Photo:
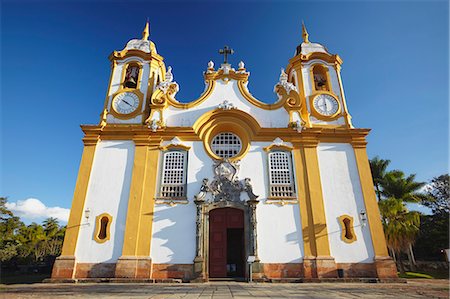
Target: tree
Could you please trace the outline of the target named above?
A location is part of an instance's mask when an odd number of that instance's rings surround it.
[[[386,240],[389,248],[393,250],[398,256],[398,263],[400,267],[400,271],[403,275],[405,272],[404,266],[401,260],[401,252],[407,250],[414,241],[419,231],[420,221],[420,213],[416,212],[411,212],[407,210],[402,200],[392,197],[379,202],[380,211],[383,216],[383,224]]]
[[[380,188],[385,176],[387,167],[390,163],[390,160],[379,159],[379,157],[377,156],[370,160],[369,161],[373,179],[374,187],[375,187],[377,196],[379,202],[381,199],[381,192]]]
[[[427,193],[433,200],[423,201],[422,204],[432,209],[433,214],[445,214],[448,216],[450,212],[450,199],[449,178],[449,174],[445,174],[438,177],[434,177],[431,182],[427,187]]]
[[[400,200],[404,202],[424,202],[430,200],[428,196],[420,192],[420,189],[426,184],[422,182],[415,182],[415,174],[412,174],[407,177],[405,175],[402,171],[397,170],[393,170],[386,173],[383,180],[380,183],[382,189],[381,193],[384,197],[388,198],[393,197]]]

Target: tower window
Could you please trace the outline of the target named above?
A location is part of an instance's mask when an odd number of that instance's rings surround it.
[[[269,190],[269,196],[272,198],[295,198],[295,192],[291,160],[291,156],[289,152],[281,151],[275,151],[268,154],[269,164],[269,181],[270,185]]]
[[[211,148],[214,153],[221,158],[231,158],[238,155],[241,151],[242,147],[242,141],[238,136],[233,133],[229,132],[224,132],[215,136],[212,140],[211,144]]]
[[[330,91],[330,85],[328,81],[328,77],[327,74],[328,70],[325,66],[319,65],[315,65],[312,70],[314,82],[314,87],[316,91]]]
[[[163,170],[162,175],[160,195],[163,198],[180,199],[186,197],[186,176],[187,152],[185,151],[174,150],[164,153],[163,158]]]
[[[133,63],[134,64],[129,64],[127,67],[125,75],[124,86],[130,88],[136,88],[138,83],[140,68],[138,65]]]
[[[103,243],[110,239],[110,227],[112,220],[112,216],[106,213],[97,216],[96,219],[96,225],[94,237],[95,241],[99,243]]]
[[[339,217],[340,224],[342,229],[341,238],[344,242],[349,243],[356,241],[356,237],[353,226],[353,217],[352,217],[348,215],[343,215]]]

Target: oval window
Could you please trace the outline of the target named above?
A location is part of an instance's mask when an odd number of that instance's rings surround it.
[[[242,148],[242,142],[240,138],[236,134],[229,132],[220,133],[213,138],[211,142],[211,148],[214,154],[221,158],[231,158],[237,156],[240,152]]]

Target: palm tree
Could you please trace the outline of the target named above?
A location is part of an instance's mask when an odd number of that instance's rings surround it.
[[[417,202],[426,201],[429,199],[428,196],[418,191],[426,184],[422,182],[415,182],[415,174],[412,174],[407,177],[405,175],[402,171],[396,170],[385,173],[383,180],[380,181],[380,185],[382,188],[381,194],[387,198],[393,197],[401,200],[404,202]]]
[[[48,217],[43,223],[43,226],[45,234],[47,238],[51,238],[55,236],[58,232],[59,228],[59,224],[57,219],[52,217]]]
[[[426,184],[424,183],[415,181],[415,175],[413,174],[406,177],[402,171],[396,170],[385,173],[384,178],[380,182],[382,196],[387,199],[382,201],[390,201],[386,203],[379,202],[381,215],[385,230],[388,246],[394,254],[398,252],[400,271],[405,272],[401,260],[401,252],[407,253],[412,270],[415,266],[415,261],[412,247],[418,232],[420,224],[420,217],[418,212],[408,212],[404,202],[422,202],[428,200],[428,196],[418,191]],[[401,220],[404,223],[400,224]]]
[[[373,181],[376,191],[377,196],[379,202],[381,199],[381,192],[380,187],[382,182],[383,182],[386,172],[387,167],[390,163],[390,160],[379,159],[378,155],[370,160],[369,161],[373,179]]]
[[[383,225],[387,243],[389,248],[394,252],[398,254],[398,262],[401,274],[406,273],[401,258],[401,252],[409,250],[419,231],[420,221],[420,212],[409,212],[402,200],[392,197],[379,202],[380,211],[383,216]]]

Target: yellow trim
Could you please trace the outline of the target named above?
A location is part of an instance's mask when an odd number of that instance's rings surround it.
[[[326,121],[330,121],[335,120],[341,117],[341,105],[339,100],[334,93],[329,92],[325,91],[321,91],[313,94],[309,97],[309,104],[311,109],[311,115],[318,119]],[[338,104],[338,108],[336,112],[332,115],[328,116],[320,114],[315,108],[313,104],[314,103],[314,99],[321,94],[325,94],[330,96],[334,98]]]
[[[299,199],[299,205],[303,240],[304,252],[305,257],[311,257],[316,255],[316,248],[314,234],[314,224],[312,216],[311,205],[310,201],[306,200],[309,196],[308,190],[306,187],[307,182],[306,180],[304,166],[305,168],[304,155],[302,149],[298,148],[294,148],[293,153],[295,173],[297,195]]]
[[[127,62],[127,63],[122,65],[122,71],[120,83],[119,92],[124,89],[139,90],[141,89],[143,72],[143,65],[140,61],[132,61]],[[125,86],[125,78],[127,70],[129,66],[135,66],[139,67],[138,81],[136,84],[136,88],[130,88]]]
[[[97,216],[95,221],[95,225],[94,240],[98,243],[104,243],[109,240],[110,240],[110,228],[112,221],[113,217],[109,214],[108,213],[104,213]],[[108,221],[106,228],[106,234],[104,239],[100,239],[99,236],[100,231],[101,227],[101,221],[103,217],[107,217]]]
[[[354,222],[353,217],[345,214],[338,217],[341,227],[341,238],[345,243],[349,243],[349,244],[354,242],[358,239],[354,231]],[[350,220],[348,226],[346,225],[344,221],[346,219]],[[352,237],[351,238],[347,238],[347,233],[350,233]],[[346,230],[348,229],[349,231]]]
[[[341,66],[338,64],[334,64],[334,67],[337,75],[341,97],[343,104],[343,114],[345,117],[346,124],[351,128],[353,128],[352,122],[351,119],[352,118],[348,111],[347,105],[342,82],[340,71],[341,71]]]
[[[225,110],[215,109],[204,114],[194,123],[193,128],[195,132],[202,140],[206,151],[211,158],[218,160],[222,160],[222,158],[218,157],[212,150],[210,146],[212,140],[219,132],[230,132],[236,134],[242,140],[242,148],[238,155],[228,160],[232,161],[239,160],[246,155],[250,147],[250,141],[252,141],[255,135],[261,128],[255,119],[248,114],[240,110],[235,109],[229,110]]]
[[[302,149],[296,150],[301,146],[294,142],[294,152],[301,151],[301,156],[303,164],[303,176],[305,179],[305,196],[304,200],[307,206],[300,209],[306,214],[308,235],[310,240],[314,236],[315,244],[310,242],[311,250],[311,254],[314,256],[330,256],[330,249],[328,237],[327,226],[320,175],[316,142],[312,142],[302,144]],[[300,154],[296,153],[296,158],[298,158]],[[306,215],[302,214],[302,218]]]
[[[86,195],[90,177],[95,151],[97,142],[97,138],[86,138],[77,178],[70,214],[65,234],[61,256],[74,256],[80,227],[82,222]]]
[[[293,149],[293,147],[285,145],[280,145],[272,144],[268,146],[263,148],[263,150],[267,152],[279,150],[284,151],[292,151]]]
[[[187,103],[182,103],[178,101],[173,97],[173,93],[164,94],[161,90],[157,89],[154,91],[151,97],[151,108],[165,108],[170,105],[176,108],[183,109],[188,109],[196,106],[200,104],[206,100],[211,94],[215,86],[215,81],[211,80],[206,81],[207,86],[206,90],[201,94],[199,98],[191,102]]]
[[[170,144],[166,146],[160,146],[159,149],[163,151],[174,150],[182,150],[189,151],[189,150],[191,147],[185,145],[179,144]]]
[[[154,201],[153,199],[155,195],[159,156],[159,140],[158,142],[143,138],[135,141],[136,145],[128,205],[127,215],[122,256],[149,256],[150,250],[152,232]]]
[[[361,184],[361,187],[364,200],[368,223],[374,249],[375,257],[388,257],[388,252],[383,229],[380,217],[380,214],[373,185],[372,175],[370,170],[369,161],[366,150],[366,145],[367,143],[364,138],[355,138],[352,144],[354,149],[355,157]]]
[[[331,79],[328,66],[318,62],[309,66],[309,72],[312,84],[312,89],[311,87],[312,93],[328,92],[333,93],[332,85],[331,83]],[[315,68],[318,67],[322,69],[325,73],[326,79],[327,80],[326,84],[327,90],[321,90],[316,89],[315,83],[314,72],[314,68]]]
[[[117,118],[122,119],[130,119],[142,114],[142,109],[144,94],[138,89],[125,88],[120,90],[112,95],[111,101],[111,105],[110,114]],[[118,95],[124,93],[132,93],[136,95],[139,99],[139,104],[135,111],[131,113],[127,114],[122,114],[116,111],[113,104],[114,100]]]

